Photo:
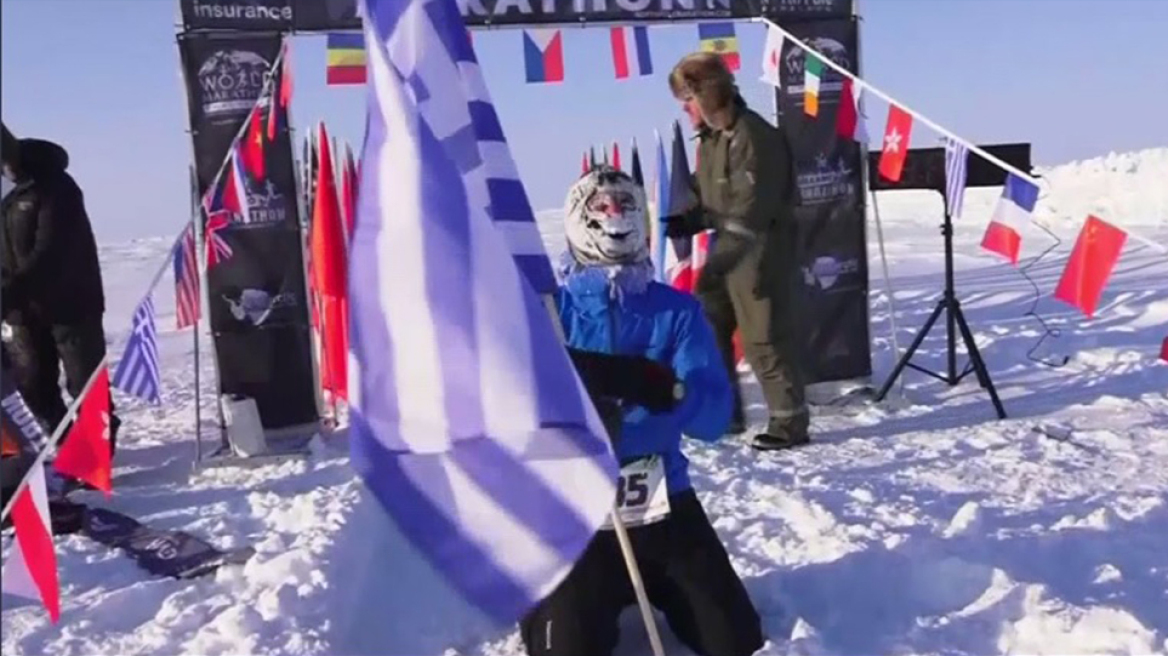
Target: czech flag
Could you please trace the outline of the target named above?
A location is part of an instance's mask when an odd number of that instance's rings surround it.
[[[561,29],[531,29],[523,31],[524,53],[526,72],[526,79],[528,83],[558,83],[564,81],[564,59]]]

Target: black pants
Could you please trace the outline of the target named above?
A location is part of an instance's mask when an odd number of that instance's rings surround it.
[[[744,419],[743,405],[733,345],[733,336],[736,330],[740,331],[744,355],[759,381],[769,412],[767,433],[778,436],[785,435],[796,439],[807,435],[810,416],[805,401],[805,391],[802,372],[794,351],[791,308],[771,297],[759,295],[755,290],[757,282],[748,275],[732,274],[725,278],[701,282],[697,295],[713,330],[734,390],[735,419]]]
[[[745,589],[729,561],[726,551],[706,516],[695,493],[691,490],[670,497],[671,515],[658,523],[629,529],[630,537],[650,602],[665,615],[674,634],[699,656],[751,656],[764,644],[760,619]],[[523,641],[529,656],[609,656],[619,639],[618,617],[624,609],[637,603],[614,532],[602,531],[596,536],[566,580],[519,623]]]
[[[12,327],[12,338],[9,349],[16,384],[30,410],[47,425],[47,432],[53,431],[67,413],[67,406],[62,398],[59,382],[62,367],[65,375],[65,387],[71,398],[78,396],[106,353],[105,339],[101,316],[95,316],[73,324],[53,325],[30,319]],[[113,451],[120,421],[113,412],[114,406],[110,401],[110,443]]]

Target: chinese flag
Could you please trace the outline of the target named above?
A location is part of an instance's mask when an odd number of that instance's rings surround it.
[[[891,182],[899,182],[901,177],[909,146],[913,121],[912,115],[897,106],[892,105],[889,111],[878,170],[880,175]]]
[[[320,307],[322,362],[321,370],[322,388],[331,391],[341,398],[347,399],[347,298],[346,253],[343,220],[337,186],[330,140],[322,122],[319,129],[319,163],[312,219],[310,255],[315,288]]]
[[[1124,231],[1094,216],[1089,216],[1079,235],[1055,292],[1054,297],[1079,309],[1089,317],[1093,316],[1105,286],[1118,259],[1127,236]]]
[[[110,389],[108,368],[103,365],[80,404],[77,416],[53,463],[54,468],[61,474],[79,479],[105,492],[108,497],[112,489],[112,469],[109,434],[110,428]]]
[[[240,149],[244,166],[248,173],[253,179],[260,180],[265,179],[264,140],[264,130],[263,123],[258,106],[249,115],[249,125],[244,135],[244,140]]]
[[[1165,337],[1162,346],[1160,355],[1160,359],[1168,363],[1168,337]]]

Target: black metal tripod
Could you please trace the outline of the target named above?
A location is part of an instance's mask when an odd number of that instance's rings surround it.
[[[909,367],[947,383],[950,387],[955,386],[971,372],[975,372],[981,387],[987,390],[999,419],[1006,419],[1006,412],[989,375],[988,370],[977,347],[954,290],[953,241],[953,228],[947,202],[941,231],[943,236],[945,263],[945,288],[941,299],[876,396],[876,402],[883,400],[905,368]],[[914,364],[910,360],[942,313],[946,312],[947,334],[947,375],[942,375]],[[957,374],[956,331],[959,327],[969,361],[961,373]]]

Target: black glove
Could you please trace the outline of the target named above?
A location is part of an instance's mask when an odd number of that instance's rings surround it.
[[[648,358],[640,357],[635,366],[638,370],[635,380],[639,382],[639,394],[636,403],[646,408],[649,412],[657,414],[672,411],[680,401],[684,391],[672,369]]]
[[[606,430],[611,444],[616,448],[620,441],[621,431],[623,424],[623,413],[619,402],[613,399],[605,397],[592,396],[592,402],[598,413]]]
[[[753,240],[746,236],[736,232],[726,231],[719,231],[716,238],[716,242],[702,268],[702,276],[709,275],[714,278],[723,277],[735,268],[753,245]]]
[[[671,411],[680,399],[681,393],[676,376],[671,369],[643,356],[617,355],[569,348],[568,352],[591,397],[605,397],[644,407],[651,412],[657,413]]]
[[[707,228],[702,219],[701,213],[697,210],[693,210],[682,214],[671,216],[663,217],[661,221],[665,228],[665,235],[669,238],[679,238],[690,237],[699,233]]]

